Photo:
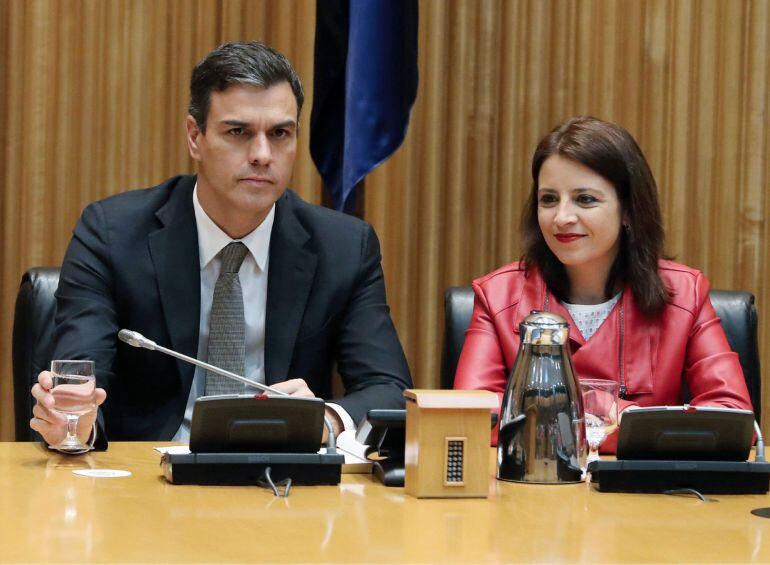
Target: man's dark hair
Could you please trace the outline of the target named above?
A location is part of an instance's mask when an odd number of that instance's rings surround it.
[[[609,300],[618,285],[629,283],[635,300],[642,311],[649,315],[656,315],[671,298],[658,273],[658,260],[664,257],[664,233],[655,180],[643,153],[631,135],[620,126],[587,116],[580,116],[568,120],[554,129],[540,141],[534,153],[531,170],[533,182],[531,192],[523,213],[521,226],[524,251],[523,260],[528,272],[534,266],[539,269],[548,287],[558,299],[567,300],[570,289],[565,267],[547,246],[538,222],[538,181],[541,168],[546,159],[553,155],[561,155],[584,165],[611,183],[616,191],[624,221],[620,234],[620,247],[605,288],[605,295]]]
[[[304,101],[304,92],[298,76],[287,58],[273,49],[259,42],[244,42],[223,44],[211,52],[195,66],[191,75],[189,113],[195,119],[199,129],[205,134],[207,117],[212,93],[224,91],[230,86],[238,84],[248,84],[267,88],[283,82],[288,82],[296,98],[298,118]]]

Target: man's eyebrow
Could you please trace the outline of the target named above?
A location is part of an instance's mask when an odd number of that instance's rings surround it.
[[[249,124],[246,122],[238,120],[222,120],[221,119],[220,124],[238,127],[247,127]]]
[[[271,129],[277,129],[296,128],[298,123],[294,120],[285,120],[287,121],[280,122],[277,124],[273,125]]]
[[[250,126],[249,122],[239,120],[231,119],[220,120],[220,124],[230,126],[237,127],[246,128]],[[271,126],[271,129],[288,128],[296,128],[298,123],[294,120],[285,120],[287,121],[280,122]]]

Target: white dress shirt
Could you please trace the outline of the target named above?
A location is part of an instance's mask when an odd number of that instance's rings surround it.
[[[239,240],[247,247],[248,251],[238,273],[241,285],[244,303],[245,333],[245,377],[265,384],[264,363],[265,325],[270,242],[275,213],[275,203],[263,222],[254,230]],[[220,251],[234,240],[218,227],[202,208],[198,198],[197,183],[192,195],[198,236],[199,257],[201,273],[199,337],[197,358],[205,360],[208,354],[209,323],[215,285],[221,270]],[[192,385],[182,423],[172,441],[189,441],[192,412],[195,400],[205,394],[205,369],[196,367]],[[352,418],[340,405],[328,404],[340,417],[346,430],[355,428]],[[253,391],[252,387],[244,384],[244,393]]]

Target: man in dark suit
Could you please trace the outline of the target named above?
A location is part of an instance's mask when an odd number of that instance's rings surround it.
[[[408,367],[388,311],[377,236],[366,222],[306,203],[287,187],[293,170],[303,92],[294,70],[283,56],[262,44],[252,42],[222,45],[201,61],[193,71],[186,137],[190,155],[198,164],[198,176],[176,176],[153,188],[128,192],[89,205],[80,217],[63,263],[57,299],[54,359],[93,359],[97,366],[97,387],[86,400],[101,406],[97,426],[94,414],[82,416],[77,435],[106,448],[106,440],[187,440],[193,400],[212,390],[211,374],[159,353],[132,348],[116,339],[119,328],[135,329],[154,341],[193,357],[210,359],[223,340],[225,357],[239,351],[238,372],[295,396],[331,397],[331,376],[335,363],[346,390],[345,396],[327,404],[327,414],[337,432],[351,427],[371,408],[397,408],[403,405],[402,391],[411,385]],[[31,392],[37,400],[30,425],[50,444],[58,443],[65,434],[65,419],[52,410],[51,373],[43,372]],[[228,261],[226,248],[240,250],[235,268],[240,323],[214,321],[215,317],[233,310],[219,307]]]

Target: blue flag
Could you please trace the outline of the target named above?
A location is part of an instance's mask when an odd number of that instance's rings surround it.
[[[329,192],[335,209],[350,213],[355,207],[355,187],[366,175],[383,162],[400,146],[406,134],[411,109],[416,97],[418,82],[417,53],[417,33],[418,13],[417,0],[317,0],[317,15],[315,47],[314,98],[311,116],[310,152]]]

